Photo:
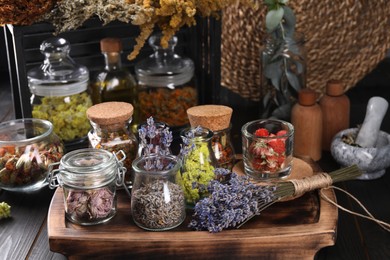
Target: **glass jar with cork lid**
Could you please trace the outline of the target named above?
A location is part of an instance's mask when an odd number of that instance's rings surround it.
[[[90,146],[93,148],[102,149],[116,153],[122,150],[126,156],[126,157],[123,163],[127,170],[126,179],[125,177],[126,182],[130,182],[131,178],[130,174],[132,169],[132,161],[136,158],[138,147],[138,142],[135,136],[131,130],[131,125],[133,112],[133,108],[132,104],[124,102],[117,102],[113,101],[111,102],[105,102],[94,105],[87,110],[87,116],[93,128],[88,134]]]
[[[163,48],[160,43],[162,34],[155,34],[150,37],[149,41],[149,45],[153,48],[154,52],[151,56],[137,63],[135,67],[136,76],[138,80],[139,88],[139,96],[140,122],[144,121],[151,116],[156,120],[168,124],[171,128],[182,127],[188,123],[188,119],[185,112],[188,108],[197,105],[197,92],[195,84],[194,69],[194,64],[191,59],[182,57],[175,53],[174,49],[179,39],[175,36],[170,39],[168,43],[168,48]]]
[[[233,168],[235,161],[235,154],[233,145],[232,145],[230,132],[231,130],[231,124],[230,122],[233,111],[233,109],[227,106],[221,105],[201,105],[192,107],[187,110],[187,114],[191,125],[191,127],[201,126],[209,129],[213,132],[213,136],[211,140],[212,146],[213,151],[217,161],[217,167],[224,168],[230,170]]]

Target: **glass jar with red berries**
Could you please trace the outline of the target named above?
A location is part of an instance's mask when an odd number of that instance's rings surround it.
[[[292,124],[281,120],[271,119],[262,119],[246,123],[242,128],[242,140],[243,158],[245,173],[253,178],[262,180],[267,179],[281,178],[289,176],[291,169],[291,164],[293,157],[293,143],[294,129]]]

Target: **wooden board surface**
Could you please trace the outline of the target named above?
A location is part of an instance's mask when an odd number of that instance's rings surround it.
[[[337,209],[320,198],[317,191],[310,192],[297,199],[275,204],[265,210],[261,215],[254,218],[239,229],[225,230],[216,234],[212,234],[206,231],[192,231],[187,226],[191,216],[191,212],[187,212],[187,219],[182,225],[173,230],[161,232],[149,232],[139,228],[133,223],[130,213],[130,198],[122,191],[118,191],[118,213],[110,222],[101,225],[84,227],[70,223],[65,218],[63,196],[63,192],[60,187],[54,194],[48,214],[48,234],[50,247],[52,251],[61,253],[73,259],[89,257],[98,258],[130,257],[154,259],[159,259],[163,256],[176,259],[214,259],[261,258],[274,259],[278,258],[295,259],[312,259],[317,251],[323,247],[333,245],[335,240],[337,220]],[[327,190],[326,194],[335,201],[335,197],[332,190]],[[314,163],[309,163],[313,168],[314,173],[320,170]]]

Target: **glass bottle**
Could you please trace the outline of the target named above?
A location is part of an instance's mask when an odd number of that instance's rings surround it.
[[[187,109],[197,104],[197,93],[194,75],[194,62],[188,58],[184,58],[175,53],[174,50],[179,38],[173,36],[168,43],[168,48],[164,49],[160,44],[161,34],[154,34],[149,39],[149,45],[153,48],[154,52],[152,55],[136,64],[135,70],[139,86],[139,98],[140,120],[144,121],[152,115],[156,121],[164,122],[173,128],[182,127],[188,123],[188,119],[186,113]]]
[[[133,75],[122,66],[121,56],[122,50],[122,41],[118,38],[105,38],[100,41],[100,47],[105,60],[105,66],[103,70],[97,73],[97,77],[94,77],[93,81],[90,85],[90,90],[92,98],[93,104],[111,101],[120,101],[130,103],[134,106],[133,123],[133,130],[136,130],[137,124],[139,123],[138,116],[138,110],[137,85]]]
[[[133,111],[133,107],[131,104],[124,102],[112,102],[106,102],[94,105],[87,110],[87,115],[93,128],[88,134],[89,142],[91,147],[117,153],[122,150],[126,156],[125,160],[123,162],[124,166],[127,170],[126,178],[126,182],[131,182],[132,162],[136,157],[138,148],[138,142],[134,134],[130,129],[130,125],[132,120]]]
[[[292,107],[297,100],[299,90],[306,86],[306,59],[305,38],[302,33],[295,32],[283,36],[277,33],[267,35],[261,54],[261,89],[267,92],[262,93],[263,98],[261,108],[261,118],[267,118],[271,117],[286,121],[290,121],[291,111]]]
[[[184,153],[182,165],[181,175],[178,176],[178,183],[182,186],[186,201],[187,207],[191,208],[202,198],[208,195],[207,186],[211,180],[217,179],[217,177],[214,172],[217,165],[214,153],[211,146],[211,140],[213,136],[213,132],[206,128],[196,127],[198,128],[188,128],[182,130],[182,136],[183,142],[188,149]]]
[[[59,169],[51,171],[49,178],[50,188],[54,188],[59,186],[63,188],[65,211],[65,217],[72,222],[81,225],[93,225],[103,223],[108,221],[114,217],[117,211],[117,200],[116,187],[123,185],[123,175],[126,170],[117,159],[115,154],[105,150],[90,148],[86,148],[72,151],[66,154],[61,160]]]
[[[71,147],[85,141],[87,134],[90,129],[90,125],[85,113],[92,104],[91,98],[87,92],[87,88],[89,79],[89,72],[86,67],[75,63],[69,55],[70,49],[70,45],[68,41],[63,38],[56,37],[44,40],[40,46],[41,53],[46,57],[40,67],[36,67],[29,70],[27,74],[29,87],[31,93],[32,117],[51,121],[54,127],[54,131],[65,143],[67,149],[72,149]]]
[[[133,161],[134,174],[135,174],[131,197],[131,214],[134,221],[138,226],[146,230],[155,231],[162,231],[172,229],[180,225],[184,220],[186,215],[184,194],[181,186],[176,183],[177,177],[180,171],[181,162],[179,158],[173,155],[161,155],[153,154],[146,156],[140,157]],[[148,168],[148,165],[155,165],[158,161],[163,167],[159,169],[153,168]]]
[[[46,180],[49,164],[59,162],[64,153],[64,149],[63,144],[59,137],[53,131],[53,126],[49,121],[45,120],[31,118],[27,119],[17,119],[0,123],[0,188],[6,190],[26,192],[34,191],[38,190],[46,185]]]

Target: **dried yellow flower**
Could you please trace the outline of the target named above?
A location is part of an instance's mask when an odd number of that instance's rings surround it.
[[[141,31],[136,40],[136,44],[128,59],[132,60],[136,57],[148,38],[151,34],[156,26],[162,30],[163,36],[161,40],[161,45],[167,48],[169,39],[184,26],[192,26],[196,24],[195,16],[207,17],[211,16],[219,18],[221,10],[226,7],[241,2],[257,7],[260,0],[62,0],[57,2],[56,6],[49,12],[45,14],[43,19],[53,24],[56,29],[56,33],[62,32],[78,28],[89,18],[96,15],[106,24],[112,21],[117,20],[139,26]]]

